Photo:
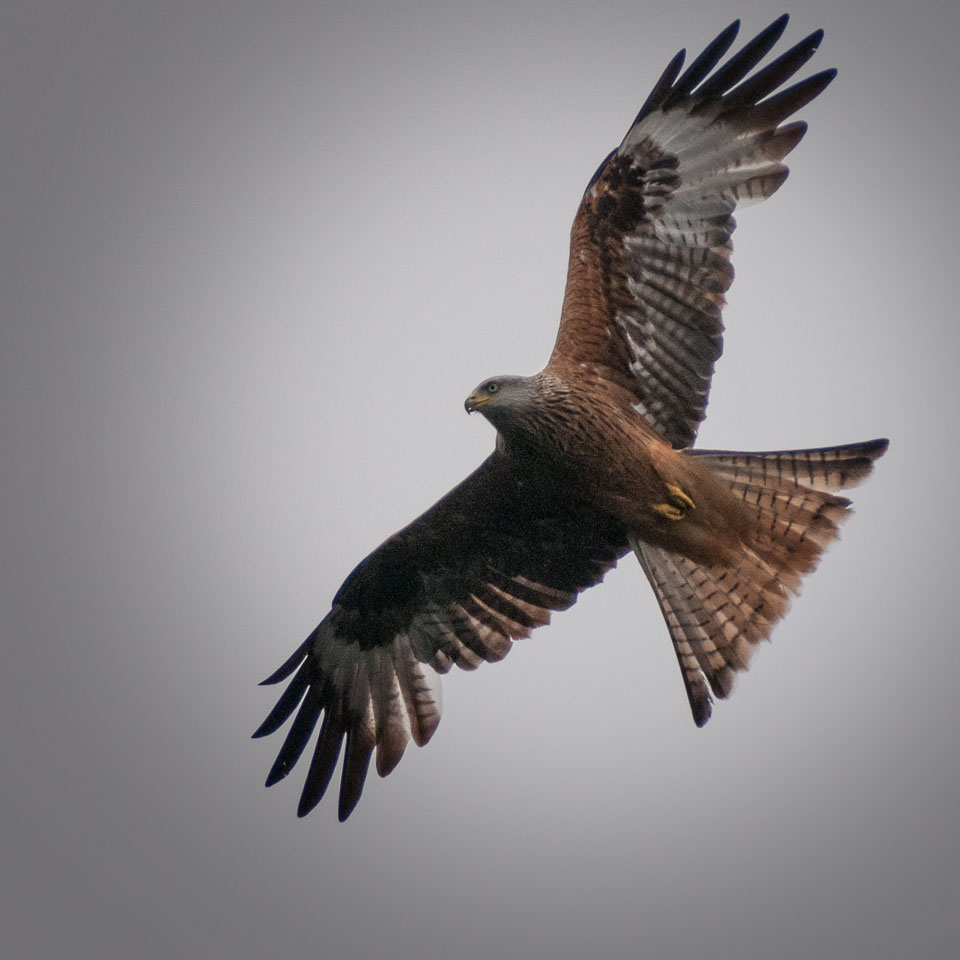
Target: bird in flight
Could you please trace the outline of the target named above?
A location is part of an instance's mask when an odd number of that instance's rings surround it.
[[[822,92],[837,72],[828,69],[781,89],[814,54],[823,36],[818,30],[754,73],[787,26],[783,15],[718,67],[735,40],[740,23],[731,24],[683,71],[683,51],[669,63],[619,146],[605,159],[586,188],[572,226],[567,283],[557,339],[545,369],[532,376],[496,376],[481,383],[466,397],[465,410],[483,415],[497,430],[495,449],[478,468],[430,509],[380,545],[345,579],[322,622],[264,684],[290,683],[254,737],[272,734],[297,712],[267,779],[267,787],[289,775],[321,721],[298,807],[300,817],[311,811],[327,791],[345,739],[338,816],[344,821],[357,805],[374,750],[380,777],[394,770],[410,740],[425,745],[440,722],[439,674],[504,658],[515,640],[548,623],[632,550],[653,587],[673,643],[695,724],[707,723],[714,698],[726,698],[758,643],[765,640],[849,513],[850,501],[837,493],[862,481],[888,446],[886,439],[806,450],[747,453],[693,449],[722,342],[724,295],[732,282],[731,250],[735,207],[770,197],[788,177],[783,159],[805,135],[805,123],[785,121]]]

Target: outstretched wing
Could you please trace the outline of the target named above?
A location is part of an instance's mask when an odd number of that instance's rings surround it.
[[[721,308],[734,275],[730,259],[735,207],[769,197],[784,182],[788,169],[780,162],[799,142],[807,127],[802,123],[779,124],[819,94],[835,76],[834,69],[817,74],[769,97],[815,53],[823,31],[812,34],[749,78],[744,79],[780,38],[788,18],[783,15],[717,70],[716,65],[732,44],[739,26],[736,22],[720,34],[681,76],[683,51],[669,64],[619,147],[603,163],[587,187],[572,228],[568,278],[559,333],[548,368],[570,378],[584,371],[615,381],[634,393],[636,409],[677,449],[692,445],[704,416],[714,364],[722,350]]]
[[[437,672],[447,672],[454,664],[468,670],[505,656],[514,640],[549,622],[551,611],[571,607],[580,591],[600,581],[628,547],[625,529],[582,502],[573,503],[562,488],[544,490],[544,477],[538,477],[535,496],[507,457],[496,451],[472,474],[414,522],[384,542],[353,571],[336,594],[329,614],[266,684],[293,679],[254,737],[270,735],[300,707],[267,780],[267,787],[285,777],[296,764],[322,714],[323,720],[297,811],[301,817],[313,809],[325,793],[346,737],[339,803],[339,818],[344,821],[359,800],[371,755],[376,747],[376,771],[383,777],[396,767],[410,738],[420,746],[429,740],[441,719]]]

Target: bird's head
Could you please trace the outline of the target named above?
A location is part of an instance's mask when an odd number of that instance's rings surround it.
[[[478,410],[495,426],[514,415],[527,410],[535,398],[534,378],[513,376],[500,376],[486,379],[474,389],[467,398],[464,405],[468,414]]]

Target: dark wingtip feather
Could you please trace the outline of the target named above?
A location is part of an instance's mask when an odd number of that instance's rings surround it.
[[[284,779],[290,772],[291,766],[285,763],[282,757],[278,756],[275,760],[271,768],[265,781],[265,787],[269,788]]]
[[[830,68],[811,76],[806,82],[815,81],[816,93],[813,94],[810,99],[816,96],[832,82],[836,77],[838,73],[837,68]]]
[[[697,94],[706,98],[719,97],[744,78],[751,69],[766,55],[779,39],[783,32],[789,19],[788,14],[783,14],[749,42],[731,58],[698,89]]]
[[[360,799],[374,745],[364,737],[362,731],[355,727],[347,732],[346,749],[341,778],[338,808],[338,819],[342,823],[350,816]]]
[[[740,110],[749,109],[750,124],[756,128],[767,127],[774,127],[812,101],[830,84],[837,74],[836,69],[829,69],[813,75],[795,84],[764,100],[754,107],[739,107]]]
[[[824,30],[820,28],[811,33],[802,43],[807,43],[811,45],[811,53],[815,52],[818,48],[824,37]]]
[[[310,687],[267,778],[266,786],[269,787],[286,777],[296,764],[313,731],[322,708],[322,700],[321,693],[316,686]]]
[[[311,812],[321,801],[327,790],[340,755],[344,733],[342,724],[337,714],[326,713],[298,805],[297,816],[302,818]]]
[[[810,60],[818,48],[824,32],[819,29],[796,44],[763,68],[741,83],[724,97],[724,102],[732,109],[753,105],[772,93],[783,83],[799,71],[801,67]]]
[[[307,656],[309,646],[317,633],[319,626],[273,674],[258,684],[262,686],[275,684],[284,680],[292,674]]]
[[[740,19],[735,20],[710,43],[675,83],[663,104],[664,108],[670,106],[689,94],[709,73],[735,40],[740,28]]]
[[[345,822],[355,809],[361,797],[363,788],[363,778],[357,784],[352,783],[348,784],[347,780],[342,780],[338,804],[338,818],[339,822]]]
[[[320,802],[324,796],[329,785],[340,750],[340,741],[337,741],[336,750],[331,765],[318,767],[316,774],[312,766],[305,784],[297,808],[297,817],[302,818],[308,815]]]
[[[274,785],[286,777],[289,772],[289,770],[280,766],[279,757],[275,762],[269,773],[264,785],[268,788]]]
[[[303,696],[309,682],[309,672],[305,663],[279,699],[274,707],[263,722],[251,736],[254,740],[271,734],[281,727],[296,708]]]
[[[686,51],[682,48],[669,63],[642,106],[632,124],[631,129],[645,117],[661,106],[669,95],[673,84],[679,74],[684,62]]]

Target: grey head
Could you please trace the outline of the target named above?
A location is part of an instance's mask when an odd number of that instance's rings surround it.
[[[468,396],[464,405],[468,413],[478,411],[497,428],[522,419],[537,401],[539,384],[536,377],[506,376],[499,376],[485,379]]]

